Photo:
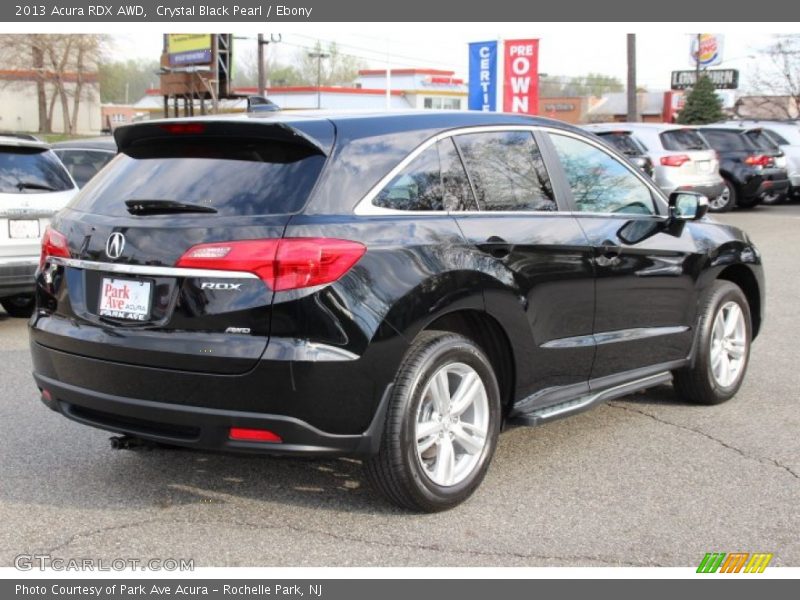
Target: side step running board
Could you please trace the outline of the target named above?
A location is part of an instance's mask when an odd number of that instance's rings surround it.
[[[516,416],[510,420],[510,425],[535,426],[587,410],[600,403],[665,383],[669,383],[672,379],[672,374],[668,372],[663,372],[586,395],[578,398],[542,408],[527,414]]]

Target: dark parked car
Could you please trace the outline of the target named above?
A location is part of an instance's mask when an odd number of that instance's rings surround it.
[[[654,176],[654,168],[653,163],[644,147],[635,137],[631,131],[623,130],[598,130],[592,132],[624,155],[643,172],[651,178]]]
[[[113,159],[117,151],[116,144],[112,136],[95,138],[72,140],[54,143],[52,149],[65,166],[79,187],[84,187],[88,181]]]
[[[732,398],[744,378],[752,340],[761,328],[764,284],[759,252],[741,230],[705,219],[705,197],[677,191],[669,198],[618,153],[579,129],[552,120],[468,111],[380,115],[288,114],[150,122],[117,128],[115,135],[121,155],[58,214],[44,239],[35,315],[30,324],[34,376],[45,404],[75,421],[141,439],[197,448],[270,454],[362,456],[373,484],[398,505],[425,511],[443,510],[465,500],[482,481],[503,425],[537,425],[584,410],[600,402],[671,381],[682,399],[712,405]]]
[[[742,129],[716,126],[704,126],[697,129],[710,146],[716,150],[720,157],[720,173],[725,181],[726,191],[711,203],[715,211],[724,212],[736,206],[743,208],[752,208],[761,202],[765,196],[785,195],[789,188],[788,172],[785,167],[785,159],[779,149],[767,149],[760,147]],[[776,161],[782,161],[783,168],[776,166]]]

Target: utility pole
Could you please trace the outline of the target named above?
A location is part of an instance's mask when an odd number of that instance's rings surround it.
[[[697,46],[695,54],[695,72],[696,76],[695,81],[695,85],[699,82],[701,67],[701,60],[700,56],[701,50],[701,42],[702,34],[697,33],[696,36],[696,42]]]
[[[308,55],[311,58],[317,58],[317,109],[321,109],[321,62],[323,58],[329,58],[330,54],[322,52],[309,52]]]
[[[258,93],[261,97],[266,95],[266,78],[265,55],[265,46],[271,42],[269,40],[265,40],[263,34],[259,33],[257,37],[258,41]]]
[[[638,122],[636,73],[636,38],[635,34],[627,34],[627,122]]]

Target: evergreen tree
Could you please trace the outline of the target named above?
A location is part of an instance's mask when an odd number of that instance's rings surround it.
[[[722,109],[722,102],[716,94],[712,83],[708,77],[702,75],[687,97],[685,105],[678,115],[677,119],[678,123],[692,125],[713,123],[724,119],[725,115]]]

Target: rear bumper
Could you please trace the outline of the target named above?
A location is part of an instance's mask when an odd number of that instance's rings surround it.
[[[388,388],[370,425],[361,435],[339,435],[324,432],[301,420],[287,416],[169,404],[111,395],[66,384],[34,372],[37,387],[48,392],[41,397],[45,405],[70,419],[89,426],[163,443],[208,450],[284,455],[332,456],[351,456],[370,455],[377,452],[390,389]],[[230,427],[266,429],[280,436],[283,442],[248,442],[228,439]]]
[[[32,294],[35,290],[35,272],[39,262],[39,257],[15,257],[11,258],[0,258],[0,297],[7,297],[22,294]]]
[[[705,196],[709,199],[714,199],[720,196],[723,192],[725,188],[724,182],[721,180],[717,183],[705,185],[683,185],[676,188],[676,191],[687,191],[699,193]]]
[[[777,194],[788,193],[790,187],[790,183],[788,179],[780,179],[778,180],[765,180],[759,186],[757,194],[760,196],[766,194]]]

